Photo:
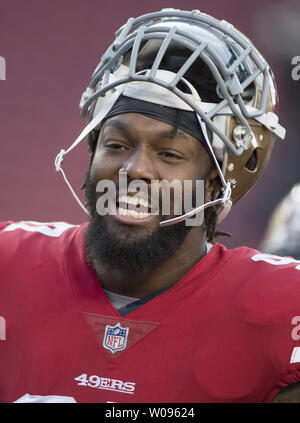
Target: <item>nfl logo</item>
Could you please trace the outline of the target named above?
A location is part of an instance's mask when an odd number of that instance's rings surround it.
[[[103,346],[104,348],[109,350],[113,353],[124,350],[126,347],[127,340],[129,329],[129,328],[122,328],[119,322],[117,325],[113,326],[107,325],[105,329],[105,332],[103,342]]]

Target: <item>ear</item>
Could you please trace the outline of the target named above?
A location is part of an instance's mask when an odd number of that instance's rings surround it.
[[[205,181],[205,202],[210,202],[212,199],[212,194],[215,187],[217,183],[219,177],[217,169],[212,169],[209,174]],[[216,199],[219,194],[220,190],[214,194]]]

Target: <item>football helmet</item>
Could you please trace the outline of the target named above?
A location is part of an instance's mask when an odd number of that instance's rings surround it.
[[[293,186],[286,196],[282,199],[273,212],[269,220],[265,235],[261,243],[260,249],[264,252],[281,256],[291,256],[300,261],[300,183]]]
[[[194,111],[197,116],[204,138],[221,181],[222,187],[221,197],[214,201],[203,205],[201,209],[221,203],[219,221],[228,213],[232,204],[238,201],[252,186],[265,168],[273,148],[275,135],[283,139],[286,131],[278,122],[278,95],[272,71],[267,63],[248,38],[226,21],[221,21],[197,10],[185,11],[174,9],[164,9],[158,12],[146,14],[137,18],[132,18],[116,32],[116,38],[103,55],[91,78],[90,84],[83,94],[80,102],[81,116],[88,116],[89,123],[71,147],[67,150],[61,150],[55,161],[56,169],[60,172],[63,157],[93,130],[99,128],[103,120],[121,94],[133,98],[184,110]],[[186,218],[181,216],[173,219],[171,224]],[[199,211],[195,209],[191,216]]]

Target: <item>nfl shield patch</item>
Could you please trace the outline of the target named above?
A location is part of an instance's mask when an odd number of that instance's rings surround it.
[[[103,346],[104,348],[109,350],[113,353],[124,350],[126,348],[128,333],[129,333],[129,329],[128,327],[122,328],[119,322],[118,324],[114,326],[106,325],[103,341]]]

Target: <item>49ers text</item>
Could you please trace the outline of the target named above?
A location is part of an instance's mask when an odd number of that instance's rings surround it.
[[[126,382],[119,380],[107,378],[102,377],[95,375],[88,376],[88,375],[84,373],[79,376],[73,379],[77,381],[79,386],[85,386],[104,390],[108,390],[120,393],[134,394],[135,388],[135,382]]]

